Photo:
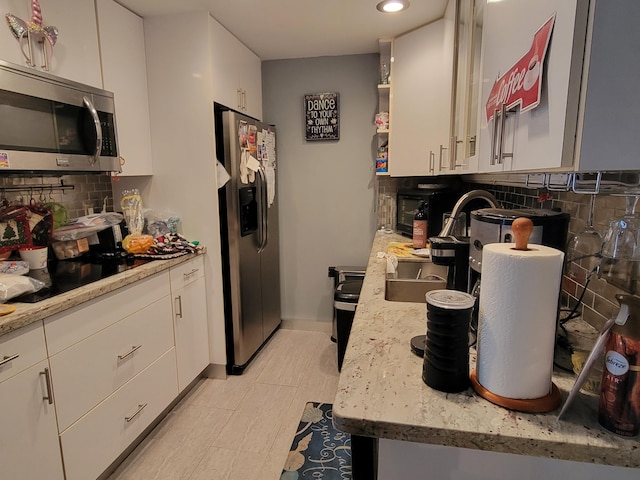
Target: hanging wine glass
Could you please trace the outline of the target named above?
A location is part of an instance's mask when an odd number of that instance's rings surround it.
[[[587,276],[596,271],[600,264],[603,241],[602,237],[598,231],[593,227],[593,217],[596,195],[591,195],[586,226],[578,233],[573,236],[568,243],[567,250],[567,260],[568,276],[575,279],[579,279],[585,275],[585,270]]]
[[[599,273],[606,282],[623,290],[632,293],[636,291],[638,275],[640,268],[640,245],[638,237],[640,229],[640,220],[635,214],[635,209],[640,196],[626,196],[626,210],[624,216],[612,219],[604,239],[602,254],[603,258],[603,264]]]
[[[636,260],[640,259],[640,247],[637,241],[638,230],[640,227],[640,221],[635,215],[635,209],[640,196],[626,196],[626,208],[624,216],[612,219],[605,237],[602,252],[603,256],[611,259],[622,260]]]

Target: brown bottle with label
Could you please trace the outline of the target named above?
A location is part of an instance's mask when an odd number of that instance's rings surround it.
[[[413,248],[418,249],[425,248],[427,241],[427,230],[428,222],[427,215],[425,211],[425,205],[423,201],[418,205],[418,210],[414,217],[413,224],[413,233],[412,237],[413,241]]]
[[[598,422],[606,429],[618,435],[629,437],[637,435],[640,431],[640,297],[629,295],[617,294],[616,298],[621,305],[627,305],[629,309],[629,316],[623,325],[615,324],[612,328],[605,347],[605,359],[599,404]]]

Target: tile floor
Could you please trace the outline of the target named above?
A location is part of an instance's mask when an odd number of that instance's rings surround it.
[[[116,470],[107,480],[278,480],[305,404],[309,401],[333,403],[338,381],[336,346],[326,333],[280,329],[270,340],[242,376],[230,376],[226,380],[202,379],[195,386]]]

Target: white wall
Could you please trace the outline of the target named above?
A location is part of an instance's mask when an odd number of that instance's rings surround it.
[[[277,127],[278,180],[279,184],[282,311],[282,320],[324,322],[323,327],[329,326],[333,315],[332,298],[333,280],[327,277],[327,267],[334,265],[366,265],[376,227],[374,204],[375,175],[373,146],[375,131],[374,120],[377,104],[378,54],[267,61],[262,64],[263,88],[263,119]],[[305,93],[340,92],[340,140],[305,142],[303,97]]]

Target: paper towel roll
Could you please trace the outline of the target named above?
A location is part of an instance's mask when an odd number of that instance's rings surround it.
[[[538,399],[550,393],[556,329],[556,321],[564,254],[556,249],[539,245],[530,245],[528,251],[513,250],[514,244],[497,243],[484,246],[482,257],[482,271],[479,306],[479,328],[477,352],[477,379],[480,384],[494,394],[513,399]]]

